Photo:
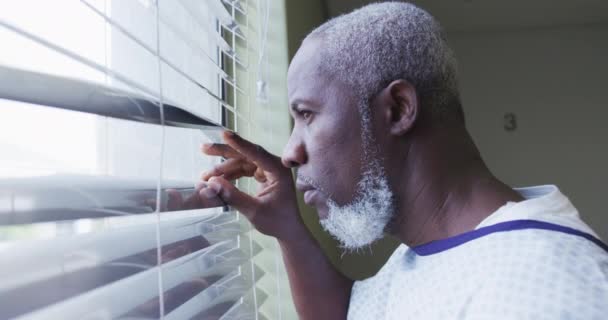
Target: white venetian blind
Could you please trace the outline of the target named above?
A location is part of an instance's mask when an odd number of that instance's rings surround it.
[[[254,7],[248,1],[224,0],[22,0],[0,2],[0,149],[0,319],[250,319],[285,318],[265,301],[276,303],[288,297],[275,243],[251,230],[249,223],[230,208],[219,206],[196,210],[191,198],[200,173],[220,161],[200,154],[200,143],[215,141],[222,128],[250,132],[260,128],[252,119],[250,56],[260,47],[250,46],[247,35],[251,34],[249,16]]]

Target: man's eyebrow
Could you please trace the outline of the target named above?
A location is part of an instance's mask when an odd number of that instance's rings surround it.
[[[316,104],[309,100],[301,99],[295,99],[290,105],[291,110],[294,112],[298,112],[300,111],[299,106],[301,105],[305,105],[313,107],[317,106],[316,105]]]

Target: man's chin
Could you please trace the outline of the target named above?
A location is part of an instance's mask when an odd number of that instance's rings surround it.
[[[345,228],[343,223],[330,218],[331,219],[323,219],[319,221],[324,230],[326,231],[339,242],[341,249],[345,250],[345,252],[352,252],[369,246],[384,237],[384,233],[380,231],[380,228],[374,228],[371,223],[364,227],[356,228]]]
[[[328,206],[324,206],[321,208],[316,207],[317,214],[320,220],[326,220],[329,214],[327,207]]]
[[[326,202],[326,199],[323,198],[320,192],[314,191],[309,191],[304,194],[304,203],[309,206],[315,209],[320,220],[322,220],[327,218],[329,214],[329,208]]]
[[[368,192],[364,193],[349,204],[341,206],[331,200],[327,202],[326,219],[320,220],[322,227],[335,238],[340,242],[342,248],[348,251],[354,251],[369,246],[374,242],[384,237],[387,225],[394,213],[392,201],[392,193],[385,182],[377,188],[368,188]]]

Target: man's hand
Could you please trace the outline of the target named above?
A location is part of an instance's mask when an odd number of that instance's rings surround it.
[[[306,228],[300,217],[297,205],[293,177],[290,169],[284,167],[279,158],[269,153],[259,146],[251,143],[230,132],[224,132],[223,138],[226,144],[203,145],[203,153],[210,155],[221,156],[228,159],[202,175],[202,179],[207,182],[208,188],[200,190],[201,199],[203,190],[210,189],[215,193],[206,193],[209,198],[218,197],[227,204],[237,209],[249,219],[259,232],[276,237],[281,248],[294,300],[300,319],[333,320],[346,318],[351,288],[353,282],[338,272],[323,253],[319,245]],[[240,191],[227,180],[237,179],[244,176],[254,177],[260,184],[260,190],[254,197]]]
[[[247,217],[259,232],[282,239],[294,236],[293,231],[299,229],[302,225],[297,206],[296,195],[291,170],[283,166],[279,157],[272,155],[261,147],[250,142],[227,130],[223,135],[226,144],[204,144],[202,150],[206,155],[221,156],[228,159],[211,170],[202,174],[202,179],[207,182],[207,186],[215,192],[215,194],[201,193],[200,197],[208,197],[219,196],[225,203],[234,207]],[[244,176],[253,177],[261,184],[257,195],[251,196],[237,189],[230,181]]]

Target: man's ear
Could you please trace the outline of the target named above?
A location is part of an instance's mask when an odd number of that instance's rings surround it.
[[[418,116],[419,110],[418,99],[416,91],[412,84],[405,80],[395,80],[382,90],[378,96],[376,102],[382,106],[385,122],[389,127],[391,134],[396,135],[401,135],[405,134],[412,129]]]

